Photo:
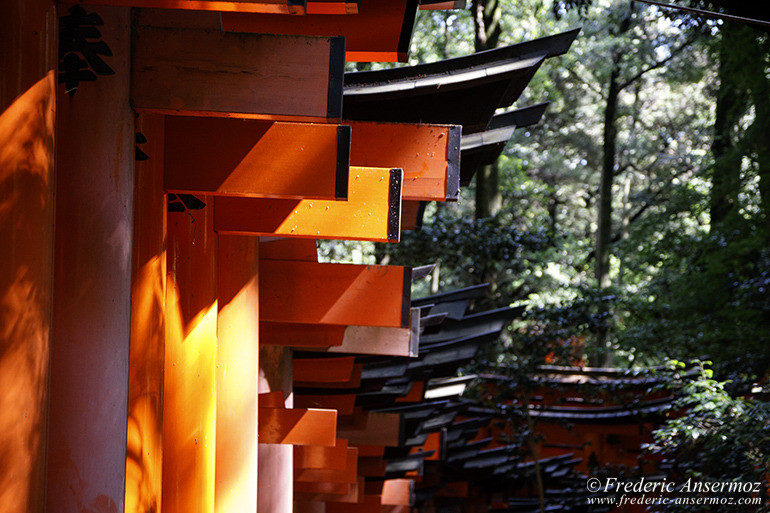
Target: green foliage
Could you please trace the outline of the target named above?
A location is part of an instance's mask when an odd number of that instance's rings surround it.
[[[674,411],[682,413],[668,420],[662,427],[654,432],[655,443],[648,449],[669,459],[674,464],[668,479],[681,484],[690,479],[704,481],[760,482],[762,505],[751,511],[770,511],[767,476],[770,471],[770,403],[730,396],[726,388],[726,383],[715,380],[713,371],[708,366],[710,362],[697,362],[699,373],[692,379],[685,378],[682,372],[676,386],[679,395],[674,404]],[[712,512],[747,511],[746,506],[722,506],[707,510]],[[692,507],[669,505],[655,511],[692,511]],[[673,366],[681,370],[685,365],[680,362],[672,362]]]

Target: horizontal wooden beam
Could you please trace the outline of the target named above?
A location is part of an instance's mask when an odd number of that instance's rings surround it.
[[[332,346],[337,346],[343,343],[345,326],[327,325],[301,324],[264,321],[260,323],[259,343],[267,345],[277,345],[302,348],[320,348],[325,349]]]
[[[306,13],[305,1],[299,0],[242,0],[234,1],[216,0],[212,1],[206,0],[89,0],[88,5],[102,5],[147,8],[177,9],[207,11],[228,11],[273,14],[302,15]]]
[[[273,121],[209,117],[165,116],[164,185],[167,192],[269,198],[301,199],[305,198],[334,200],[347,198],[349,171],[350,127],[345,125],[277,122]]]
[[[338,437],[348,439],[350,445],[369,445],[398,446],[403,442],[404,430],[403,421],[401,415],[390,413],[368,412],[364,429],[357,427],[349,429],[343,426],[339,426],[338,431]]]
[[[411,506],[413,503],[414,485],[414,481],[410,479],[388,479],[383,482],[382,496],[381,501],[383,505],[394,505]]]
[[[304,494],[330,494],[342,496],[348,494],[351,489],[351,483],[329,482],[298,482],[294,481],[294,492]]]
[[[226,31],[261,33],[292,34],[314,36],[345,36],[347,46],[346,59],[350,61],[399,62],[406,62],[418,4],[418,0],[360,0],[356,16],[327,14],[295,16],[267,15],[223,12],[222,17],[222,26]]]
[[[306,10],[307,14],[324,14],[328,15],[353,14],[358,14],[359,10],[359,0],[307,0]]]
[[[383,167],[402,168],[404,172],[402,197],[404,201],[456,201],[459,196],[461,126],[346,121],[352,128],[350,161],[352,166]]]
[[[218,197],[215,203],[215,230],[220,233],[231,234],[330,239],[363,240],[385,242],[398,242],[400,235],[400,218],[402,171],[398,169],[351,167],[348,185],[348,201],[312,200],[294,200]]]
[[[293,381],[322,383],[335,382],[345,382],[351,379],[354,367],[355,357],[338,357],[334,358],[297,358],[293,359]]]
[[[409,327],[410,319],[411,272],[409,267],[318,263],[290,261],[266,260],[260,262],[260,317],[262,321],[294,323],[395,327]]]
[[[326,508],[326,513],[382,513],[381,497],[377,495],[364,495],[362,502],[356,503],[327,503]]]
[[[334,446],[336,438],[336,426],[337,412],[333,410],[311,409],[291,409],[260,406],[258,414],[259,423],[259,434],[258,439],[259,443],[278,444]]]
[[[350,394],[334,394],[330,395],[316,394],[300,394],[296,393],[294,399],[296,407],[303,408],[311,408],[332,409],[337,411],[339,415],[345,415],[352,414],[354,410],[356,399],[356,395],[352,393]]]
[[[344,439],[337,439],[335,445],[330,447],[320,446],[299,446],[295,448],[293,452],[294,462],[294,467],[305,469],[326,469],[341,470],[345,469],[347,462],[347,454],[348,442]]]
[[[359,476],[356,482],[349,484],[349,491],[345,494],[318,493],[306,492],[298,492],[296,485],[294,494],[295,502],[295,513],[301,513],[304,511],[303,507],[309,502],[331,502],[354,503],[363,502],[365,486],[364,478]],[[303,485],[313,485],[317,483],[296,483],[302,485],[303,490],[307,488]]]
[[[402,201],[401,229],[407,231],[421,228],[425,205],[423,202],[417,201]]]
[[[329,482],[353,484],[357,483],[358,449],[349,446],[346,450],[346,461],[345,468],[341,470],[333,469],[310,469],[294,468],[294,482]]]
[[[323,388],[328,389],[356,389],[360,387],[363,368],[363,364],[359,363],[355,363],[352,375],[350,380],[343,382],[331,382],[323,384]],[[304,388],[316,387],[319,385],[315,382],[295,381],[293,382],[295,388],[305,387]]]
[[[134,109],[153,112],[279,119],[294,116],[310,119],[340,118],[341,113],[344,58],[344,39],[336,37],[310,37],[243,34],[191,29],[140,27],[134,30],[134,49],[132,56],[131,99]]]

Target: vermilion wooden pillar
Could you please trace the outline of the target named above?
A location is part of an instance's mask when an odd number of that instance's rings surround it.
[[[257,512],[262,513],[291,513],[293,500],[293,446],[281,444],[259,444],[258,503]],[[279,392],[286,398],[285,406],[289,408],[293,407],[292,382],[292,354],[289,348],[278,346],[262,346],[260,350],[259,393]]]
[[[258,314],[258,294],[259,244],[257,237],[219,235],[218,290],[219,315],[217,319],[218,351],[217,364],[216,479],[215,510],[219,513],[228,513],[238,511],[254,513],[257,507],[257,430],[259,357],[258,344],[259,319]]]
[[[47,511],[74,513],[89,510],[122,512],[125,481],[132,239],[134,171],[134,116],[129,105],[130,9],[105,7],[97,9],[105,25],[99,28],[113,55],[107,59],[115,74],[80,84],[74,97],[65,96],[63,87],[57,87],[57,152],[55,259],[48,457]]]
[[[215,485],[217,322],[217,236],[213,229],[212,200],[208,197],[201,197],[207,206],[201,210],[168,213],[166,324],[166,344],[164,374],[162,512],[167,513],[213,513]]]
[[[3,3],[3,13],[0,17],[0,213],[0,358],[0,513],[42,512],[44,508],[48,386],[53,276],[54,164],[55,85],[57,25],[55,3],[50,0],[13,0]]]
[[[132,292],[127,445],[125,506],[126,513],[149,513],[158,511],[161,503],[163,379],[165,340],[166,258],[166,196],[163,189],[163,116],[150,114],[137,117],[137,129],[148,141],[138,146],[150,159],[135,163],[134,247],[132,265]]]

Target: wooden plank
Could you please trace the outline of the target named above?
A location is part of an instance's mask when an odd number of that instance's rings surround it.
[[[346,461],[345,468],[341,470],[333,469],[299,469],[295,468],[294,477],[294,482],[329,482],[353,484],[357,483],[358,453],[358,449],[349,446],[346,450]]]
[[[295,260],[313,262],[318,262],[317,245],[315,240],[311,239],[289,238],[277,238],[273,239],[265,238],[261,238],[260,255],[260,259],[265,260]]]
[[[265,260],[261,262],[260,283],[260,313],[262,321],[308,324],[402,327],[409,326],[410,316],[411,273],[409,267],[318,263]]]
[[[262,407],[283,408],[285,407],[285,400],[284,394],[281,390],[277,391],[258,393],[258,406]]]
[[[205,30],[140,27],[135,29],[130,101],[135,109],[165,113],[275,118],[295,116],[319,120],[341,117],[341,106],[344,39],[332,37],[307,37],[225,33]]]
[[[295,406],[302,408],[313,408],[332,409],[337,411],[339,415],[345,415],[352,414],[355,406],[356,398],[356,394],[337,394],[333,395],[313,394],[295,394]]]
[[[348,494],[351,489],[351,484],[338,482],[294,482],[294,489],[295,493],[299,493],[308,494],[312,493],[327,494],[333,494],[341,496]]]
[[[349,489],[347,493],[343,495],[339,494],[323,493],[297,492],[295,486],[295,504],[306,504],[311,501],[316,502],[331,502],[354,503],[363,502],[365,483],[363,477],[358,477],[356,483],[349,484]],[[316,483],[300,483],[304,485],[312,485]],[[298,508],[294,513],[298,513],[303,510]]]
[[[343,341],[345,330],[344,326],[266,322],[262,321],[260,325],[260,344],[267,345],[277,345],[290,347],[311,348],[326,348],[341,345]]]
[[[144,152],[152,156],[149,160],[137,162],[135,168],[134,239],[132,255],[132,285],[127,446],[126,464],[125,509],[126,513],[140,513],[161,502],[162,476],[163,380],[165,344],[165,317],[164,312],[166,284],[166,197],[163,190],[163,117],[158,115],[137,116],[137,131],[146,136],[148,142],[141,145]]]
[[[410,328],[389,328],[366,326],[348,326],[345,330],[345,334],[341,345],[328,348],[327,352],[340,353],[367,354],[397,356],[416,356],[417,353],[412,351],[412,333]]]
[[[352,128],[350,161],[353,166],[402,168],[404,172],[402,196],[404,201],[457,201],[459,194],[461,126],[452,125],[438,125],[352,121],[346,121]]]
[[[310,14],[300,17],[238,13],[222,13],[222,25],[224,30],[240,32],[310,35],[315,36],[342,36],[346,38],[346,60],[351,61],[392,62],[406,62],[418,4],[418,0],[360,0],[357,14],[353,16],[343,15],[316,15]]]
[[[410,479],[388,479],[383,482],[382,496],[381,501],[383,505],[406,506],[412,506],[414,489],[414,481]]]
[[[359,0],[307,0],[306,13],[309,14],[324,14],[328,15],[333,14],[358,14],[359,10]]]
[[[298,199],[346,199],[349,173],[350,127],[345,125],[277,122],[273,121],[209,117],[167,116],[165,127],[165,167],[164,186],[168,192],[196,194],[208,193],[213,195]]]
[[[255,486],[232,486],[237,482],[257,482],[257,414],[259,362],[258,330],[259,326],[258,301],[259,242],[253,238],[237,236],[219,236],[218,241],[218,284],[216,410],[216,464],[215,513],[225,513],[232,511],[255,511],[257,507],[257,491]]]
[[[381,513],[381,499],[379,495],[364,495],[363,501],[359,503],[327,503],[326,513]]]
[[[398,242],[400,237],[400,214],[402,183],[402,171],[398,169],[351,167],[348,182],[347,201],[265,199],[226,197],[217,197],[216,202],[215,222],[218,233],[324,239],[363,240],[385,242]]]
[[[291,0],[240,0],[234,1],[216,0],[212,1],[208,0],[89,0],[89,5],[105,5],[146,8],[180,9],[206,11],[229,11],[271,14],[304,15],[307,7],[303,1]]]
[[[331,382],[323,384],[323,388],[328,389],[356,389],[360,387],[363,364],[356,363],[354,366],[351,377],[348,381],[331,383]],[[294,381],[294,387],[314,387],[319,385],[315,382]]]
[[[403,201],[402,204],[401,225],[401,229],[407,231],[416,230],[421,228],[424,209],[423,203],[419,201]]]
[[[294,448],[294,467],[304,469],[324,469],[342,470],[346,467],[348,442],[346,439],[337,439],[335,445],[330,447],[318,446],[298,446]]]
[[[368,416],[364,429],[348,429],[342,426],[338,430],[339,437],[348,439],[349,443],[353,445],[368,445],[399,446],[403,441],[404,429],[401,415],[390,413],[368,412]]]
[[[259,443],[302,445],[313,445],[334,446],[336,438],[336,426],[337,412],[333,410],[311,409],[291,409],[264,407],[260,406],[258,415],[259,421]]]
[[[294,358],[293,363],[293,380],[319,383],[338,382],[344,382],[350,380],[352,376],[355,361],[355,357],[339,357],[335,358]]]
[[[422,402],[424,398],[425,386],[425,381],[413,381],[411,387],[407,396],[397,398],[395,401],[397,403],[417,403]]]

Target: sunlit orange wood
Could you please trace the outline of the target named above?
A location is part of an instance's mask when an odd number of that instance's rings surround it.
[[[55,148],[57,44],[57,14],[54,2],[45,0],[14,0],[3,3],[0,19],[0,185],[0,330],[0,470],[0,513],[43,512],[45,507],[49,364],[53,291],[55,187]]]
[[[81,82],[75,97],[65,96],[63,87],[57,87],[56,196],[55,261],[50,376],[46,510],[73,513],[89,508],[118,511],[124,504],[131,295],[131,267],[135,146],[134,141],[134,114],[129,107],[129,82],[102,77],[95,82]],[[105,24],[98,28],[114,54],[108,61],[118,77],[127,77],[130,71],[130,10],[125,8],[100,8],[99,13]],[[46,37],[57,37],[46,30],[37,39],[44,46]],[[34,297],[36,293],[28,283],[24,294]],[[40,180],[32,174],[26,180]],[[23,229],[45,229],[31,226]]]
[[[194,194],[205,193],[228,196],[275,197],[294,199],[312,198],[333,200],[347,198],[347,186],[349,171],[350,127],[341,125],[279,122],[259,120],[178,116],[167,116],[165,138],[165,186],[168,191]]]
[[[353,371],[351,377],[349,380],[342,382],[328,382],[323,384],[323,388],[342,389],[354,389],[360,387],[363,364],[354,364]],[[294,384],[297,387],[310,387],[317,386],[317,383],[313,381],[295,381]]]
[[[398,446],[403,440],[403,421],[400,415],[391,413],[369,412],[363,430],[361,427],[350,429],[340,426],[337,433],[339,437],[348,439],[349,443],[353,445],[371,445]]]
[[[137,162],[135,167],[134,238],[132,262],[131,345],[130,350],[125,507],[126,513],[145,513],[160,505],[162,484],[162,449],[163,379],[165,344],[166,258],[166,198],[163,188],[163,117],[158,115],[137,116],[137,130],[148,139],[141,150],[152,157],[148,160]]]
[[[321,383],[334,382],[344,382],[350,380],[352,375],[355,361],[355,357],[339,357],[337,358],[295,358],[293,361],[293,378],[295,382],[300,381]]]
[[[330,352],[400,356],[412,356],[416,354],[413,342],[412,332],[410,328],[389,328],[370,326],[348,326],[345,330],[345,334],[342,345],[331,347],[326,351]]]
[[[315,240],[311,239],[290,238],[278,239],[274,239],[264,238],[261,242],[260,258],[266,260],[295,260],[313,262],[318,262],[317,244]]]
[[[336,424],[337,412],[333,410],[313,409],[294,409],[259,407],[259,443],[278,444],[334,446],[336,437]]]
[[[323,469],[344,470],[347,463],[347,454],[348,442],[344,439],[337,439],[335,445],[330,447],[318,446],[296,446],[294,452],[294,464],[295,468],[310,469]]]
[[[234,1],[214,0],[95,0],[89,0],[90,5],[105,5],[173,9],[185,9],[207,11],[226,11],[277,14],[285,14],[300,15],[305,14],[304,6],[288,0],[240,0]]]
[[[164,373],[163,459],[163,491],[174,490],[162,495],[162,512],[167,513],[210,513],[214,512],[215,480],[217,323],[217,236],[212,230],[211,206],[201,210],[168,214],[168,247],[166,318],[166,351]],[[203,197],[203,201],[209,204],[210,198]]]
[[[395,505],[410,506],[412,503],[412,499],[414,483],[411,479],[388,479],[383,482],[381,501],[382,505]]]
[[[265,321],[370,326],[402,327],[409,326],[410,318],[411,271],[409,267],[341,264],[326,264],[302,262],[264,260],[261,265],[260,282],[260,317]]]
[[[313,408],[334,409],[341,415],[345,415],[352,414],[354,409],[356,398],[356,394],[346,394],[324,395],[311,394],[303,395],[298,394],[295,398],[295,406],[302,408]]]
[[[253,238],[237,236],[220,236],[218,242],[218,299],[217,334],[216,475],[215,511],[221,513],[236,511],[257,511],[257,402],[259,369],[258,356],[259,307],[258,298],[259,241]]]
[[[341,106],[344,42],[338,38],[319,38],[226,33],[205,30],[141,27],[134,31],[134,45],[131,81],[131,98],[134,108],[165,113],[204,114],[238,116],[301,116],[319,119],[340,117]],[[271,19],[276,15],[264,15]]]
[[[343,14],[339,15],[308,15],[300,17],[276,16],[242,13],[223,13],[222,20],[224,30],[239,32],[290,34],[322,36],[344,36],[346,40],[346,60],[351,61],[377,61],[406,62],[408,56],[409,46],[418,4],[417,0],[359,0],[358,13],[353,16]]]
[[[402,196],[404,201],[456,201],[459,195],[461,126],[346,121],[352,128],[350,163],[355,166],[402,168],[404,173]]]
[[[357,482],[358,450],[353,447],[348,447],[346,451],[346,461],[345,468],[341,470],[333,469],[311,469],[295,468],[295,473],[294,478],[295,482],[332,482],[353,484]]]
[[[359,0],[307,0],[306,13],[311,14],[358,14],[359,4]]]
[[[272,345],[303,348],[312,348],[317,347],[324,348],[341,345],[343,341],[345,330],[345,326],[283,323],[279,322],[260,322],[260,344],[265,345]]]
[[[400,213],[402,178],[402,170],[396,169],[350,167],[347,201],[265,199],[233,197],[218,197],[216,203],[216,229],[221,233],[225,233],[322,239],[341,239],[398,242],[400,235]]]

